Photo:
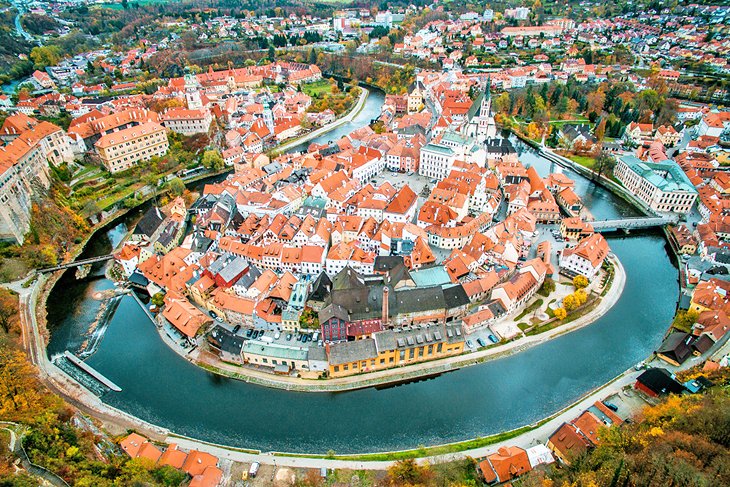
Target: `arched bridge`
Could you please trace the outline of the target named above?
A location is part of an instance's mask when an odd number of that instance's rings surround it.
[[[677,223],[678,219],[676,216],[662,216],[660,217],[635,217],[611,220],[600,220],[590,222],[595,232],[603,232],[621,230],[646,229],[646,228],[659,227],[669,224]]]
[[[48,273],[56,271],[95,263],[104,261],[109,260],[114,258],[113,254],[109,254],[91,258],[79,260],[43,269],[38,269],[37,272],[42,273]]]

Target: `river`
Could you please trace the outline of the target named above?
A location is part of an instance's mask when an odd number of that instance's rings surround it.
[[[214,375],[181,359],[160,340],[156,329],[132,298],[124,297],[96,353],[86,361],[122,388],[122,392],[104,395],[104,402],[180,434],[238,447],[289,452],[363,452],[402,449],[462,440],[515,428],[546,417],[645,358],[656,348],[674,313],[678,294],[678,276],[662,236],[653,232],[626,237],[611,237],[608,242],[627,270],[627,285],[618,303],[595,323],[515,355],[455,371],[427,381],[380,390],[371,389],[339,393],[299,393],[261,387]],[[49,299],[49,321],[52,333],[48,354],[77,349],[100,304],[92,298],[93,292],[112,286],[105,278],[91,277],[77,283],[70,272],[63,277]],[[576,188],[597,219],[636,215],[636,211],[622,200],[571,171],[560,169],[576,180]],[[543,177],[556,168],[520,142],[516,142],[522,162],[534,166]],[[91,254],[108,250],[125,231],[124,222],[94,240],[88,250]],[[341,134],[333,133],[324,139],[336,138]]]
[[[363,108],[353,120],[343,124],[329,132],[311,140],[295,146],[285,152],[305,152],[310,144],[314,143],[319,144],[324,144],[338,140],[342,137],[347,135],[356,129],[368,124],[374,119],[380,116],[381,108],[384,102],[384,93],[378,89],[368,88],[370,92]]]

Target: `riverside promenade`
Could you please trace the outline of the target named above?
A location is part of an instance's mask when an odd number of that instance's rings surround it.
[[[320,380],[277,375],[247,367],[239,366],[212,359],[199,353],[199,347],[192,351],[184,349],[167,337],[164,331],[160,330],[160,336],[169,347],[183,358],[214,373],[253,384],[293,391],[308,392],[341,392],[412,380],[445,373],[518,353],[562,335],[582,328],[596,321],[617,303],[624,289],[626,282],[626,272],[618,258],[613,257],[609,259],[614,266],[615,274],[609,288],[596,307],[580,317],[539,334],[525,336],[510,342],[482,350],[411,365],[345,377]]]

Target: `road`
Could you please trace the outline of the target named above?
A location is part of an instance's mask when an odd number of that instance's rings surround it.
[[[356,104],[348,114],[338,119],[331,123],[312,131],[305,135],[288,141],[281,145],[277,146],[274,150],[278,153],[284,153],[289,149],[296,146],[325,134],[335,129],[344,124],[352,121],[360,112],[364,106],[366,100],[369,95],[369,90],[361,86],[361,94]]]
[[[14,20],[15,27],[17,34],[25,39],[30,42],[34,43],[38,43],[34,37],[23,28],[21,20],[22,16],[26,11],[24,4],[17,0],[13,2],[13,6],[15,7],[18,12]]]

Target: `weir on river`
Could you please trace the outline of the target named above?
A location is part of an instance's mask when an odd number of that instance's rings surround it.
[[[609,238],[609,243],[628,273],[626,287],[618,303],[594,324],[508,357],[452,372],[430,380],[381,390],[369,389],[340,393],[302,393],[271,389],[217,376],[187,362],[164,345],[154,325],[131,296],[123,297],[94,356],[87,363],[122,388],[121,392],[103,395],[104,402],[180,434],[227,445],[264,450],[323,453],[331,449],[339,453],[392,450],[457,441],[520,427],[546,417],[647,357],[656,348],[673,316],[678,295],[677,272],[670,261],[663,236],[658,233],[645,233],[634,236]],[[68,271],[51,294],[48,304],[52,335],[48,348],[50,354],[76,349],[84,339],[83,332],[94,318],[99,302],[91,298],[94,293],[114,286],[103,277],[76,281]],[[575,190],[598,220],[639,216],[638,212],[611,193],[569,170],[555,166],[515,139],[522,163],[535,167],[542,177],[553,171],[563,172],[576,181]],[[123,223],[93,239],[85,256],[108,253],[124,232]],[[382,94],[373,93],[356,123],[367,123],[382,102]],[[338,138],[341,134],[335,132],[317,142]]]

